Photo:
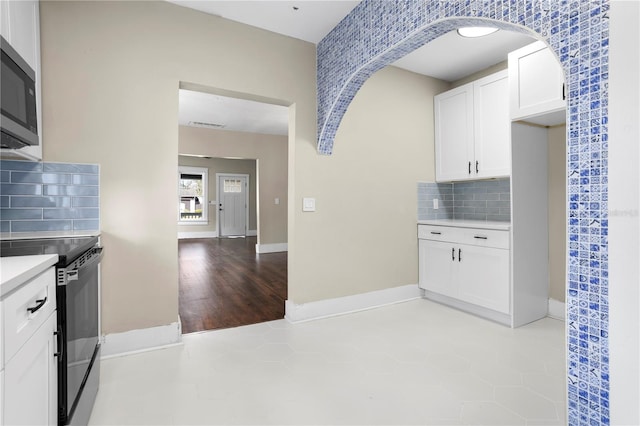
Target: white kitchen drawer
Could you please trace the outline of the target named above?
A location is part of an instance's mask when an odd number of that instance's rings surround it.
[[[418,225],[418,238],[437,241],[449,242],[453,244],[463,244],[486,247],[509,249],[510,245],[510,235],[509,231],[503,230],[495,230],[476,228],[472,228],[449,226],[423,225]]]
[[[456,241],[460,236],[460,228],[454,227],[444,226],[426,225],[418,224],[418,239],[426,239],[438,241]]]
[[[458,242],[465,244],[477,246],[486,247],[505,249],[509,249],[510,245],[510,235],[509,231],[479,229],[467,228],[465,229],[460,229],[462,239]]]
[[[56,289],[55,268],[52,267],[35,277],[17,289],[0,302],[2,306],[1,310],[3,318],[2,322],[3,330],[4,364],[6,365],[15,354],[45,321],[56,308]]]

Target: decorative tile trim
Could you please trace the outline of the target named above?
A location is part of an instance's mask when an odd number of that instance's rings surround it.
[[[99,198],[99,166],[87,164],[49,163],[8,160],[0,160],[0,230],[3,234],[28,232],[73,231],[99,231],[100,225]]]
[[[483,24],[532,35],[546,42],[559,59],[567,76],[568,94],[567,102],[568,186],[569,205],[568,226],[569,243],[567,307],[568,422],[572,425],[608,425],[610,421],[609,401],[608,270],[608,149],[609,0],[407,0],[362,0],[317,46],[318,121],[318,152],[331,155],[336,131],[349,104],[362,85],[373,73],[437,37],[463,25]]]

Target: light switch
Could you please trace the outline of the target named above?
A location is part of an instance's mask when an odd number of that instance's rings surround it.
[[[315,198],[303,198],[303,212],[313,212],[317,209],[316,208]]]
[[[433,201],[433,209],[435,210],[439,209],[439,200],[436,198],[434,198]]]
[[[280,200],[279,198],[275,198],[275,205],[279,205],[280,204]]]

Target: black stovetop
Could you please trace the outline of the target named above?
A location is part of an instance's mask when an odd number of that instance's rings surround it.
[[[55,238],[4,240],[0,241],[0,257],[51,254],[59,254],[59,260],[56,266],[61,267],[66,267],[86,251],[97,244],[98,240],[97,236],[91,237],[73,237]]]

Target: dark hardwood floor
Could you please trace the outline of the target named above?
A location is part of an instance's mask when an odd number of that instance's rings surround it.
[[[277,253],[255,254],[256,237],[228,239],[179,239],[179,312],[182,323],[182,332],[187,333],[240,326],[284,318],[284,302],[287,296],[287,252]]]

